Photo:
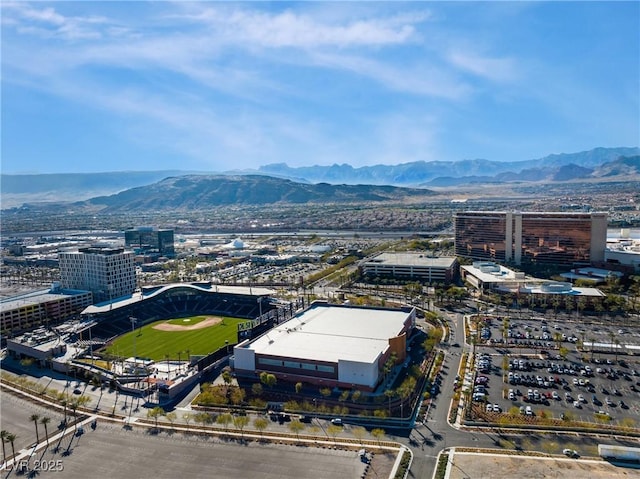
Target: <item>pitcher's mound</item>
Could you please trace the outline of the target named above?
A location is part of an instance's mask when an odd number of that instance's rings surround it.
[[[164,331],[187,331],[201,329],[216,325],[222,322],[224,318],[218,317],[209,317],[204,320],[196,324],[192,325],[180,325],[172,324],[167,321],[158,324],[153,326],[153,329]]]

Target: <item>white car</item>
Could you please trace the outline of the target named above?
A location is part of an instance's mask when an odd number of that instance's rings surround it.
[[[578,452],[572,449],[563,449],[563,454],[569,457],[578,457]]]

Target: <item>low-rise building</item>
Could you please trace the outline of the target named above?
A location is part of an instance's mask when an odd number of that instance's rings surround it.
[[[421,253],[410,252],[392,253],[387,252],[378,255],[361,263],[362,274],[368,277],[373,277],[403,279],[410,279],[430,283],[443,283],[448,284],[452,282],[457,275],[458,263],[456,257],[434,257]]]
[[[397,362],[402,362],[406,357],[407,339],[411,334],[415,325],[415,309],[405,308],[401,309],[367,308],[316,302],[311,307],[254,340],[246,340],[234,347],[234,369],[239,374],[258,377],[261,372],[273,373],[280,380],[315,384],[324,387],[342,387],[372,390],[383,380],[383,371],[386,361],[394,354]]]
[[[38,290],[2,299],[0,303],[0,325],[3,335],[25,331],[48,323],[52,324],[80,314],[93,300],[91,291],[64,289],[57,283],[48,289]]]

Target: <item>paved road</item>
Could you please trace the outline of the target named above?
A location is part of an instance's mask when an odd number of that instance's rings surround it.
[[[417,424],[413,429],[402,431],[388,431],[388,438],[403,443],[412,449],[414,456],[412,471],[413,477],[430,477],[436,465],[436,456],[443,448],[461,446],[495,448],[502,444],[518,445],[527,450],[547,451],[552,444],[561,450],[563,444],[572,444],[582,455],[597,455],[597,444],[601,442],[638,446],[638,441],[617,441],[609,437],[581,437],[574,434],[559,434],[547,436],[535,433],[501,435],[495,431],[462,431],[448,425],[448,413],[451,393],[463,349],[444,347],[445,356],[442,369],[443,381],[440,395],[433,401],[426,422]],[[158,450],[157,444],[170,443],[175,440],[182,441],[181,435],[156,437],[124,435],[119,425],[93,431],[82,438],[80,443],[89,442],[90,437],[100,439],[96,445],[112,452],[103,460],[108,461],[122,453],[121,448],[132,449],[135,457],[141,457],[142,462],[155,460],[147,456],[142,449]],[[63,415],[57,414],[3,394],[2,399],[2,428],[17,433],[16,450],[35,442],[35,427],[28,419],[33,412],[52,417],[53,430]],[[89,386],[83,391],[92,398],[91,406],[99,406],[101,413],[111,412],[115,404],[115,413],[135,417],[146,417],[147,410],[136,400],[107,391],[94,390]],[[295,469],[310,460],[305,448],[292,448],[289,468],[297,474],[291,477],[312,477],[303,475],[304,471],[314,471],[312,464],[301,468],[302,472]],[[464,345],[462,315],[455,313],[446,313],[452,334],[450,342]],[[180,472],[170,468],[168,464],[184,461],[171,452],[161,448],[163,459],[157,463],[171,472],[167,477],[174,477]],[[356,477],[360,474],[350,466],[343,465],[338,468],[348,475],[342,476],[331,473],[331,477]],[[259,470],[263,477],[287,477],[285,472],[276,469]],[[189,396],[176,409],[179,423],[183,414],[189,411]],[[288,432],[287,424],[281,425],[270,421],[268,431],[273,432],[279,431]],[[124,467],[122,476],[116,474],[111,477],[146,477],[142,468],[139,472],[141,476],[132,475]],[[61,390],[65,388],[66,382],[62,377],[49,384]],[[331,469],[315,470],[315,477],[324,477]],[[280,453],[275,452],[273,457],[267,456],[266,461],[280,461]],[[347,424],[340,436],[347,437],[351,435]],[[221,442],[208,440],[207,445],[226,446]],[[328,422],[314,420],[314,424],[326,428]],[[238,449],[248,451],[249,456],[256,452],[244,445]],[[101,437],[109,431],[114,434],[114,440]],[[86,477],[87,470],[80,468],[77,477]],[[78,454],[67,459],[78,457],[84,449],[73,448]],[[203,462],[208,468],[220,461]],[[183,456],[191,463],[190,454],[187,450]],[[49,383],[50,379],[42,376],[40,382]],[[197,477],[201,470],[188,470]],[[76,466],[69,462],[69,470],[74,472]],[[245,458],[238,458],[243,467]],[[247,459],[249,468],[253,462]],[[243,477],[254,477],[244,473]],[[137,437],[132,443],[130,437]],[[116,472],[120,471],[118,462]],[[147,444],[147,440],[156,441]],[[94,467],[101,467],[94,462]]]

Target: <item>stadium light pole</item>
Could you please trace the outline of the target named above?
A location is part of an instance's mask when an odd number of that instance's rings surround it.
[[[131,323],[133,338],[133,347],[134,367],[134,372],[137,368],[136,345],[136,338],[135,334],[133,334],[135,331],[135,325],[138,319],[132,316],[128,319],[130,319]]]

